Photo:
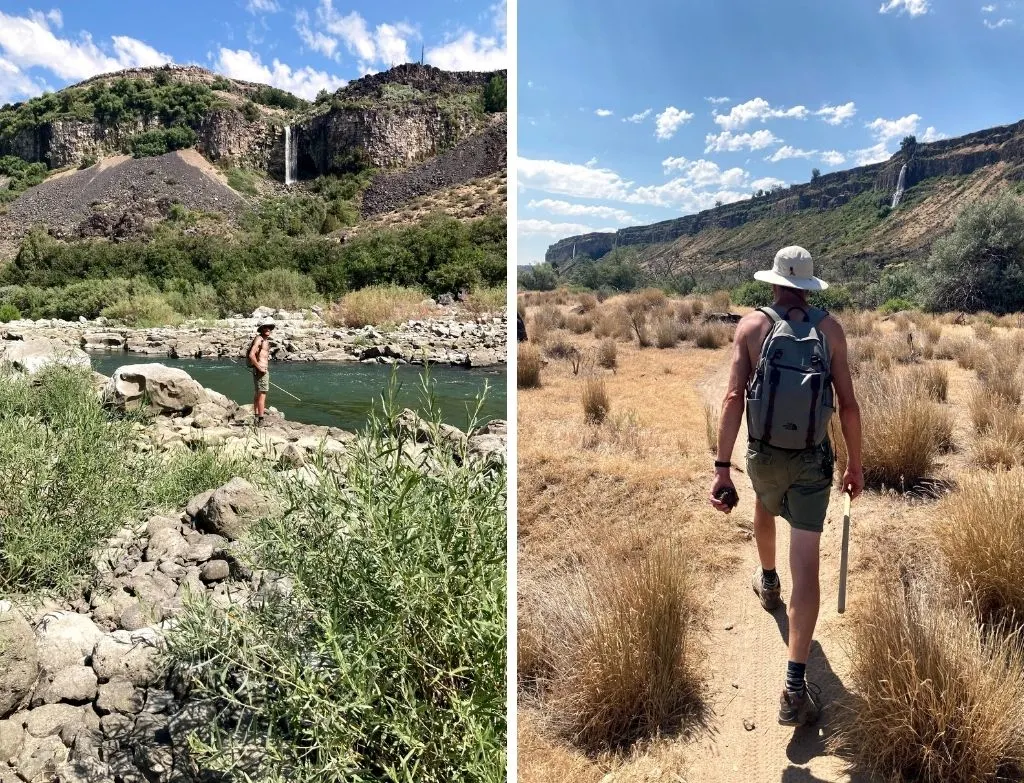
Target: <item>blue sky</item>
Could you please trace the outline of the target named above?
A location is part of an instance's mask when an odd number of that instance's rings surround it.
[[[909,132],[923,142],[1024,119],[1024,80],[1020,79],[1024,34],[1024,0],[774,0],[687,0],[683,2],[596,0],[586,4],[561,0],[518,0],[519,148],[518,178],[519,264],[540,261],[548,244],[569,235],[667,219],[746,197],[759,188],[807,181],[815,166],[824,173],[889,158]]]
[[[311,99],[323,87],[333,92],[348,81],[402,62],[418,61],[423,47],[427,62],[449,70],[489,70],[508,67],[506,45],[506,12],[503,0],[442,0],[428,3],[393,0],[213,0],[178,0],[158,3],[69,0],[59,5],[11,0],[0,0],[0,104],[55,90],[97,74],[134,66],[194,63],[240,79],[269,83]]]

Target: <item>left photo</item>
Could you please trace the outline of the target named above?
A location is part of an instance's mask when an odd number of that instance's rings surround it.
[[[0,781],[504,781],[506,776],[507,280],[507,9],[482,0],[423,5],[402,1],[252,0],[215,4],[181,0],[170,15],[152,6],[110,0],[53,7],[0,1]]]

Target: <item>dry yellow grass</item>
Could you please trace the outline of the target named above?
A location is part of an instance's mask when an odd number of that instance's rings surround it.
[[[582,404],[586,421],[591,424],[600,424],[604,422],[610,411],[611,405],[606,385],[602,378],[588,378],[584,380],[582,394]]]
[[[538,388],[541,384],[541,373],[542,361],[540,351],[536,346],[530,343],[519,345],[517,360],[517,388],[523,389]]]
[[[598,366],[607,369],[614,369],[617,365],[617,346],[614,339],[607,338],[600,341],[597,350],[596,359]]]
[[[331,308],[327,315],[328,324],[358,328],[369,325],[376,326],[392,325],[411,319],[425,318],[430,316],[432,308],[423,302],[428,298],[423,292],[416,289],[393,286],[371,286],[347,294]]]

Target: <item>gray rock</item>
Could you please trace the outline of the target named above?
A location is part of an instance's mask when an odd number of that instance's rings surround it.
[[[30,711],[26,717],[26,729],[31,736],[40,738],[56,734],[64,727],[71,724],[80,724],[83,719],[83,707],[67,704],[46,704]]]
[[[73,760],[56,769],[55,776],[57,783],[97,783],[104,781],[113,780],[109,766],[104,762],[90,756],[83,756],[77,751]]]
[[[227,579],[230,575],[230,566],[228,562],[224,560],[216,559],[218,560],[211,560],[203,565],[200,571],[200,577],[205,582],[215,582]]]
[[[173,517],[158,515],[150,517],[147,521],[146,528],[147,535],[151,538],[159,531],[167,529],[171,529],[177,532],[181,532],[181,523],[179,519]]]
[[[51,612],[45,616],[36,631],[39,664],[45,672],[55,673],[72,666],[83,664],[103,632],[88,616],[70,612]]]
[[[7,717],[24,702],[35,682],[38,672],[37,640],[26,620],[15,610],[9,609],[0,613],[0,717]]]
[[[92,701],[97,693],[97,678],[93,668],[86,666],[73,666],[55,673],[47,684],[38,690],[33,700],[39,700],[44,704],[52,704],[63,702],[78,704]]]
[[[60,738],[54,735],[37,738],[27,735],[25,743],[15,765],[21,778],[26,781],[36,782],[51,779],[56,775],[56,771],[68,761],[69,752]]]
[[[113,712],[127,714],[136,714],[142,710],[143,704],[143,695],[128,679],[116,678],[99,686],[97,699],[95,704],[96,708],[102,715]]]
[[[6,367],[28,375],[33,375],[51,365],[61,365],[89,370],[91,366],[88,355],[80,348],[43,337],[21,340],[6,340],[0,343],[0,367]]]
[[[107,738],[121,737],[127,735],[131,730],[133,726],[133,722],[131,718],[121,713],[110,713],[100,717],[101,733]]]
[[[185,371],[159,364],[121,366],[112,375],[104,394],[105,403],[120,410],[139,408],[146,399],[150,411],[157,413],[188,413],[208,399],[205,389]]]
[[[177,529],[165,528],[155,532],[151,537],[144,557],[151,562],[171,561],[183,557],[189,548],[188,544]]]
[[[25,730],[20,721],[8,720],[0,720],[0,764],[17,758],[25,740]]]
[[[189,500],[186,506],[185,512],[190,519],[195,519],[206,505],[213,494],[215,490],[210,490],[200,493]]]
[[[144,609],[140,602],[136,600],[126,607],[120,616],[119,621],[120,627],[128,631],[136,631],[162,618],[162,610]],[[154,614],[159,614],[161,617],[154,617]]]
[[[248,481],[236,476],[223,486],[215,490],[197,517],[197,521],[206,531],[221,535],[230,540],[238,540],[244,538],[249,525],[253,522],[272,513],[274,506],[268,498]]]
[[[116,631],[99,639],[93,652],[92,664],[99,678],[105,681],[120,677],[129,681],[138,686],[149,685],[158,674],[158,656],[161,643],[158,633],[147,628],[136,632]]]
[[[227,539],[222,536],[211,534],[204,534],[200,539],[191,545],[185,554],[185,560],[201,563],[213,558],[215,553],[227,544]]]
[[[181,579],[186,575],[186,569],[185,567],[173,562],[168,561],[161,563],[158,570],[169,578],[179,581]]]
[[[188,568],[185,577],[181,580],[176,597],[180,600],[184,601],[189,597],[195,598],[204,594],[205,590],[205,586],[200,575],[200,568],[194,566]]]
[[[102,596],[94,600],[93,617],[97,625],[107,630],[113,630],[120,624],[122,615],[126,608],[138,602],[123,590],[119,589],[110,594]]]

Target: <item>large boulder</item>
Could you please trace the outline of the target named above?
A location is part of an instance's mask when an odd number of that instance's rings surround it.
[[[88,355],[78,346],[69,346],[48,338],[38,337],[25,340],[8,340],[0,343],[0,366],[30,375],[37,373],[47,367],[53,365],[81,368],[87,370],[91,367]]]
[[[38,665],[35,636],[29,623],[5,601],[6,611],[0,611],[0,718],[8,716],[25,701],[36,680],[38,672]]]
[[[208,401],[206,390],[185,371],[155,363],[120,367],[113,374],[104,393],[104,399],[107,404],[119,409],[136,409],[147,403],[150,411],[155,413],[170,414],[178,413],[187,414],[197,407]]]
[[[195,515],[195,519],[199,526],[207,532],[222,536],[230,540],[238,540],[244,538],[250,524],[273,513],[274,507],[273,501],[248,481],[239,477],[234,477],[226,484],[211,493]],[[191,509],[198,505],[195,498],[187,505]]]
[[[83,665],[103,632],[88,616],[69,611],[58,611],[47,614],[40,623],[36,631],[37,638],[36,647],[40,666],[47,672],[54,674],[69,667]]]

